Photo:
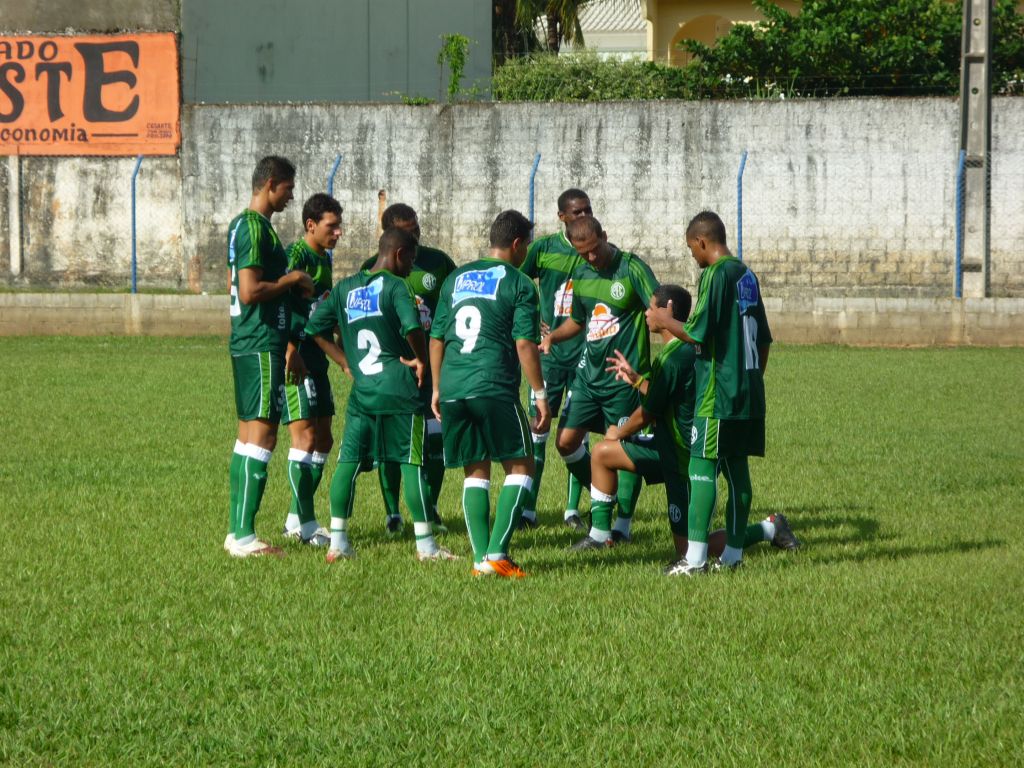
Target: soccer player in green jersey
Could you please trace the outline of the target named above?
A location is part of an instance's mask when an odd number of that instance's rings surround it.
[[[284,554],[256,537],[254,523],[267,482],[267,467],[276,444],[278,426],[281,416],[281,394],[287,377],[301,378],[306,373],[294,339],[289,338],[289,290],[311,295],[314,283],[305,272],[287,272],[287,256],[269,220],[273,213],[283,211],[294,195],[295,167],[285,158],[269,156],[259,160],[252,178],[253,193],[248,208],[230,222],[228,238],[228,258],[231,332],[229,346],[232,362],[238,430],[230,468],[230,522],[223,548],[235,557]]]
[[[360,468],[371,462],[399,464],[405,491],[405,499],[413,518],[419,560],[456,559],[452,553],[436,544],[427,514],[428,493],[422,468],[426,436],[426,421],[420,388],[425,374],[427,347],[413,295],[405,281],[412,268],[417,240],[411,233],[392,227],[381,234],[377,260],[372,270],[363,270],[338,282],[310,319],[305,330],[331,359],[352,375],[354,382],[350,395],[340,453],[331,488],[331,540],[327,563],[356,555],[348,538],[348,524],[354,501],[355,477]],[[341,347],[327,335],[336,325],[340,332]]]
[[[658,284],[651,269],[634,254],[622,251],[610,243],[599,222],[590,216],[569,223],[569,240],[585,262],[574,272],[571,316],[545,338],[541,346],[544,352],[585,331],[585,346],[563,415],[557,446],[570,471],[587,487],[591,487],[591,467],[583,440],[588,431],[603,433],[608,426],[628,417],[641,402],[637,390],[606,372],[606,360],[616,349],[621,350],[635,370],[646,376],[650,373],[650,340],[644,317],[651,297]],[[619,480],[618,497],[619,515],[610,529],[597,527],[602,521],[593,519],[588,538],[593,546],[629,540],[632,517],[641,488],[640,477],[624,471]]]
[[[381,224],[384,229],[395,227],[411,232],[417,239],[416,255],[411,272],[405,279],[413,292],[424,332],[429,334],[435,313],[441,285],[456,266],[450,257],[441,250],[424,246],[420,241],[421,232],[416,211],[410,205],[395,203],[386,208],[381,217]],[[429,376],[422,390],[425,398],[424,407],[428,413],[427,430],[427,450],[425,465],[430,500],[429,515],[436,532],[448,532],[439,515],[437,504],[444,477],[444,466],[440,423],[429,412],[429,399],[432,388]],[[379,477],[387,515],[386,527],[389,533],[398,534],[404,525],[399,510],[400,473],[398,464],[379,465]],[[377,257],[371,257],[361,268],[371,269]]]
[[[291,507],[284,526],[284,536],[312,546],[327,546],[330,541],[329,531],[318,525],[314,510],[314,495],[319,485],[327,458],[333,446],[331,421],[335,411],[325,354],[312,339],[303,338],[299,349],[308,374],[302,381],[286,383],[282,423],[289,425],[291,444],[288,459],[288,476],[292,494]],[[332,263],[328,251],[334,248],[342,232],[341,223],[342,207],[335,198],[317,192],[303,206],[304,237],[287,248],[289,270],[306,272],[314,282],[313,297],[292,296],[292,316],[293,336],[303,336],[305,326],[320,302],[329,296],[332,284]]]
[[[542,333],[546,334],[558,328],[571,314],[573,291],[572,276],[582,261],[563,230],[534,240],[530,245],[521,269],[527,276],[538,281],[540,298]],[[583,336],[577,336],[551,349],[549,354],[542,356],[541,362],[549,409],[553,418],[558,415],[564,395],[571,387],[583,346]],[[537,526],[536,503],[544,470],[549,432],[532,434],[535,469],[532,495],[520,521],[531,528]],[[588,195],[582,190],[570,187],[558,197],[558,218],[566,226],[577,218],[594,215]],[[586,530],[578,510],[582,487],[575,475],[569,472],[567,499],[564,512],[565,523],[576,530]],[[535,407],[531,399],[530,415],[535,415]],[[589,446],[585,437],[581,444]]]
[[[717,476],[721,471],[728,485],[726,520],[727,544],[715,568],[736,568],[741,562],[752,496],[747,457],[765,455],[765,403],[763,377],[772,340],[756,275],[728,250],[724,224],[718,215],[707,210],[696,215],[687,226],[686,243],[701,272],[695,310],[685,325],[673,317],[671,306],[653,309],[657,323],[682,340],[697,345],[696,402],[690,444],[689,476],[691,487],[686,556],[667,572],[671,575],[692,575],[708,571],[708,531],[716,500]]]
[[[498,215],[490,228],[490,255],[453,271],[443,285],[431,334],[430,358],[433,375],[432,409],[441,422],[446,467],[464,467],[463,509],[474,556],[473,575],[521,578],[526,574],[509,556],[509,542],[532,486],[533,462],[529,424],[519,399],[520,369],[524,372],[533,393],[538,414],[532,431],[543,432],[549,427],[550,419],[537,345],[540,339],[537,287],[518,268],[526,255],[532,224],[519,211],[507,210]],[[488,525],[491,461],[500,461],[505,471],[504,485],[498,499],[493,528]]]
[[[638,389],[643,395],[643,403],[622,426],[610,426],[604,439],[594,447],[592,462],[593,487],[603,493],[592,505],[592,516],[608,518],[616,488],[617,469],[638,472],[648,484],[665,483],[668,517],[677,556],[666,569],[666,573],[677,567],[678,559],[685,556],[688,545],[687,513],[689,502],[688,466],[690,457],[690,439],[695,396],[695,347],[681,341],[657,323],[653,310],[671,304],[673,318],[679,322],[687,321],[691,305],[691,295],[679,285],[661,285],[653,294],[646,321],[652,333],[660,334],[664,345],[653,363],[649,380],[642,379],[618,350],[610,360],[609,372]],[[780,548],[792,548],[798,544],[784,516],[780,514],[747,527],[744,546],[767,541]],[[722,529],[709,534],[709,554],[720,556],[726,544],[726,531]]]

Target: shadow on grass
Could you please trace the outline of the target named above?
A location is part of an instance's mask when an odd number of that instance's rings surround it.
[[[851,562],[855,563],[882,560],[899,560],[917,557],[954,554],[964,554],[994,549],[1006,546],[1006,541],[1001,539],[990,539],[986,540],[953,542],[945,544],[924,545],[920,546],[911,545],[891,546],[873,546],[856,551],[831,553],[819,558],[815,556],[815,563],[832,564]]]

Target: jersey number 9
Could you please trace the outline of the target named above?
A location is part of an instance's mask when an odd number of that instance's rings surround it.
[[[480,333],[482,317],[478,308],[470,304],[461,308],[455,315],[455,333],[462,342],[461,354],[470,354],[475,347]]]

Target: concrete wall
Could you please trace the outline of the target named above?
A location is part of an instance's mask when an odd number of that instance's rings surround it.
[[[1024,346],[1024,299],[918,299],[820,298],[766,298],[766,307],[775,340],[785,343],[839,343],[857,345],[906,346],[973,344],[999,346]],[[132,295],[45,293],[0,293],[0,335],[214,335],[227,336],[229,329],[227,296]]]
[[[63,33],[70,28],[78,32],[151,31],[177,31],[179,27],[179,13],[181,0],[150,0],[142,4],[136,0],[104,0],[100,2],[84,2],[77,0],[5,0],[2,5],[2,27],[5,32]]]
[[[705,206],[719,210],[736,240],[736,176],[741,150],[750,150],[744,181],[744,256],[760,276],[768,297],[949,297],[953,287],[955,171],[958,115],[954,99],[864,99],[790,102],[651,102],[584,104],[479,104],[421,107],[392,105],[196,106],[184,109],[181,157],[145,161],[139,183],[141,285],[223,291],[226,224],[248,203],[250,174],[257,158],[271,152],[290,156],[300,169],[295,204],[274,220],[285,242],[299,236],[301,199],[323,189],[336,153],[344,154],[334,190],[345,207],[345,234],[335,254],[339,273],[374,251],[378,189],[419,209],[425,241],[464,261],[481,253],[492,216],[505,207],[527,208],[529,170],[536,150],[543,154],[537,180],[538,232],[556,228],[556,196],[569,185],[587,189],[612,241],[647,258],[660,279],[694,286],[697,273],[682,243],[687,218]],[[19,276],[6,269],[0,279],[11,285],[127,284],[129,160],[28,158],[21,161],[25,268]],[[995,296],[1024,297],[1024,131],[1024,99],[1000,99],[994,105],[992,203],[992,288]],[[10,262],[10,237],[0,238],[0,265]]]

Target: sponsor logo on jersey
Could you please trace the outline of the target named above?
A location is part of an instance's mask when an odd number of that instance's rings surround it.
[[[606,304],[600,302],[595,305],[588,324],[587,337],[587,342],[596,341],[615,336],[620,330],[618,319]]]
[[[469,299],[481,299],[496,300],[500,283],[506,274],[506,268],[502,265],[483,270],[476,270],[464,272],[457,277],[453,289],[452,306]]]
[[[282,331],[287,327],[287,308],[283,303],[278,308],[278,325],[277,330]]]
[[[625,294],[625,286],[620,282],[615,280],[610,289],[610,294],[614,300],[620,300],[624,298]]]
[[[748,269],[737,282],[736,287],[740,314],[745,314],[748,309],[758,303],[759,299],[759,294],[757,282],[752,272]]]
[[[680,522],[682,518],[682,512],[678,505],[674,504],[670,504],[669,509],[669,517],[672,523],[676,523]]]
[[[698,431],[695,425],[691,429],[690,441],[691,445],[695,444],[698,438]]]
[[[383,277],[381,276],[364,286],[349,291],[346,297],[346,314],[349,322],[376,316],[381,316],[380,299],[383,289]]]
[[[416,306],[419,313],[419,319],[421,326],[426,333],[430,331],[432,324],[432,316],[430,308],[422,297],[418,295],[415,295]]]
[[[704,475],[690,475],[689,478],[692,482],[713,482],[711,477]]]
[[[309,316],[311,318],[321,303],[329,298],[330,294],[330,290],[325,290],[318,296],[313,300],[310,307]]]
[[[430,273],[424,273],[422,279],[422,283],[424,290],[428,291],[432,291],[436,285],[436,279],[434,275]]]
[[[556,291],[554,297],[554,317],[569,317],[571,314],[571,310],[573,298],[573,282],[571,278],[562,283]]]

